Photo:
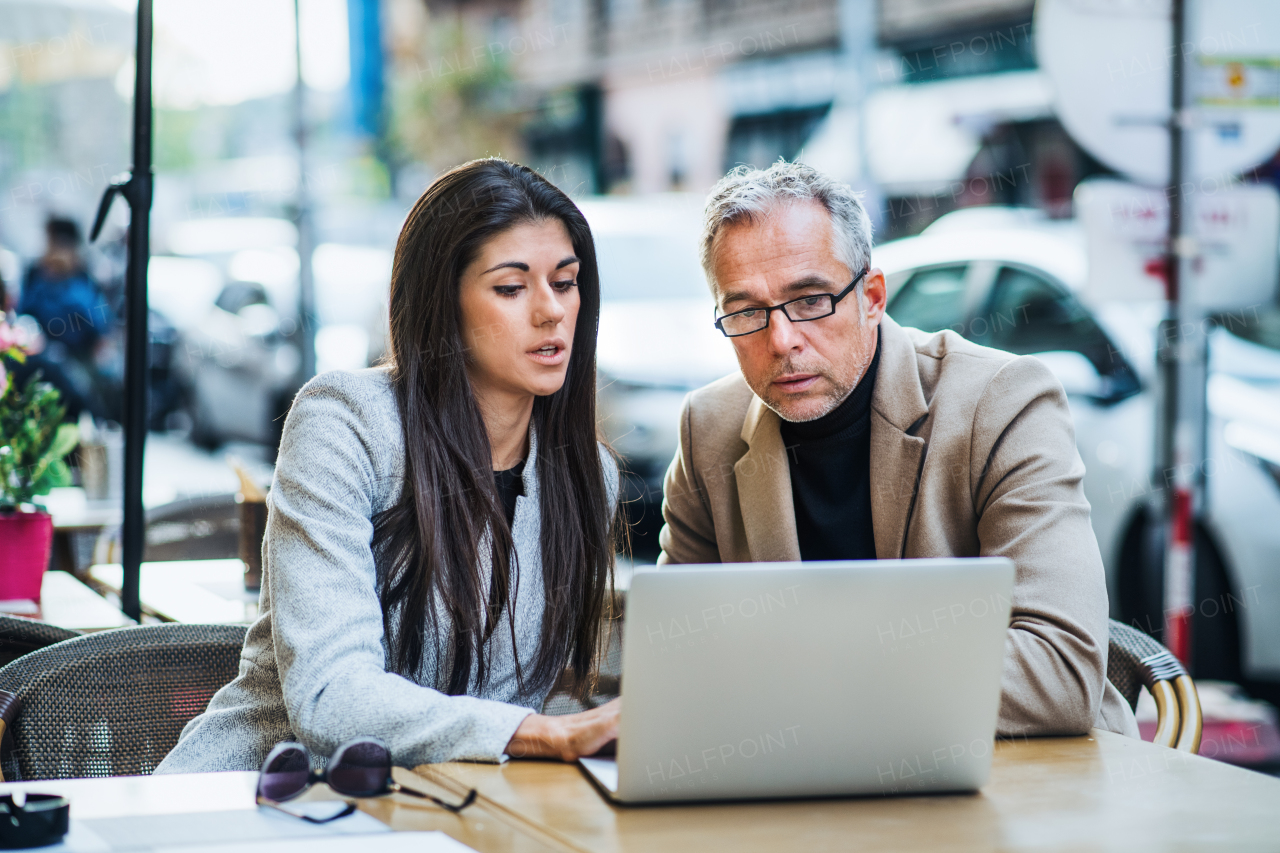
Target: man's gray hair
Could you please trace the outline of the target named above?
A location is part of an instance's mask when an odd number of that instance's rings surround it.
[[[817,201],[831,216],[834,255],[855,275],[869,266],[872,243],[872,225],[860,200],[862,194],[806,165],[780,160],[766,170],[743,165],[730,171],[712,188],[705,207],[703,228],[700,246],[700,259],[711,290],[716,291],[713,251],[716,239],[725,226],[760,219],[777,205],[792,201]]]

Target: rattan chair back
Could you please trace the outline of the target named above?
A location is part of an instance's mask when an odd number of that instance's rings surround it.
[[[80,636],[80,632],[55,626],[44,622],[14,616],[0,615],[0,668],[27,654],[65,640]]]
[[[1198,696],[1194,683],[1182,665],[1172,653],[1158,641],[1133,627],[1111,620],[1109,628],[1108,679],[1136,710],[1141,687],[1145,686],[1156,701],[1158,719],[1154,743],[1194,753],[1199,749],[1203,723]]]
[[[119,629],[75,637],[24,656],[0,669],[0,708],[10,709],[8,732],[13,736],[0,758],[5,781],[150,774],[176,743],[185,723],[203,711],[214,693],[237,676],[246,626],[172,623]]]
[[[234,494],[220,494],[180,500],[150,509],[146,512],[146,528],[145,561],[193,560],[236,558],[239,554],[240,513]]]

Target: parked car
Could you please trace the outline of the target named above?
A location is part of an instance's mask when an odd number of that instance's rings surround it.
[[[1086,465],[1084,487],[1106,568],[1113,615],[1156,634],[1162,629],[1163,540],[1149,509],[1153,495],[1167,485],[1153,474],[1157,327],[1162,315],[1162,304],[1115,301],[1088,291],[1086,241],[1074,222],[1038,221],[1025,211],[987,208],[961,211],[942,218],[918,236],[888,243],[873,250],[873,263],[886,273],[890,294],[888,312],[898,323],[931,331],[949,328],[980,344],[1042,358],[1063,384],[1072,412],[1078,447]],[[1269,699],[1280,693],[1280,469],[1280,338],[1272,327],[1279,312],[1274,308],[1222,315],[1209,335],[1208,426],[1205,508],[1197,535],[1196,618],[1192,628],[1195,675],[1241,681]]]
[[[640,199],[594,199],[578,202],[593,230],[601,276],[602,302],[598,341],[598,406],[602,433],[624,460],[623,495],[632,525],[632,543],[638,559],[657,557],[657,533],[661,526],[662,481],[677,446],[679,414],[686,393],[738,369],[731,345],[713,326],[714,304],[698,262],[697,246],[702,200],[691,195],[674,194]]]
[[[178,363],[186,385],[192,441],[212,448],[232,439],[275,446],[294,393],[308,377],[300,376],[303,331],[299,319],[297,234],[292,222],[271,218],[227,217],[177,223],[170,227],[166,241],[174,256],[153,258],[151,268],[153,303],[158,299],[181,332]],[[363,368],[378,357],[385,346],[386,304],[391,262],[390,251],[375,247],[322,242],[313,254],[317,323],[315,338],[317,371]]]

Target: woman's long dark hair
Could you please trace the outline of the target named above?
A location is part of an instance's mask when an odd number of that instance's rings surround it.
[[[595,355],[600,299],[599,276],[591,231],[580,211],[564,193],[529,168],[494,158],[466,163],[439,177],[414,205],[398,238],[390,288],[390,355],[393,380],[405,436],[405,483],[400,502],[375,518],[374,546],[390,566],[382,584],[381,603],[394,667],[410,678],[422,667],[425,637],[434,636],[446,693],[466,694],[476,667],[476,690],[484,686],[490,669],[483,647],[504,620],[515,644],[511,563],[515,548],[495,484],[489,438],[468,378],[459,297],[460,277],[489,238],[520,224],[558,219],[566,228],[580,263],[577,279],[580,305],[565,384],[556,393],[536,399],[533,410],[541,519],[541,557],[545,604],[539,647],[530,672],[522,671],[517,648],[517,674],[522,690],[548,689],[569,663],[580,693],[590,685],[612,573],[614,531],[597,443]],[[488,596],[480,573],[485,555],[490,556]]]

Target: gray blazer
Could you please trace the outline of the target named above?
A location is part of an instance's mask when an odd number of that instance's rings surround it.
[[[448,696],[441,692],[446,651],[436,636],[426,638],[422,669],[411,679],[392,673],[378,593],[387,568],[376,560],[371,546],[374,516],[399,501],[404,477],[402,428],[388,370],[377,368],[351,372],[333,371],[314,378],[299,394],[287,418],[269,501],[270,510],[263,550],[264,577],[259,618],[248,630],[237,678],[214,695],[206,711],[186,726],[179,741],[155,773],[257,770],[273,745],[285,739],[305,744],[317,761],[324,761],[343,741],[373,735],[386,742],[396,763],[403,766],[460,759],[498,761],[522,719],[542,706],[546,691],[521,692],[510,631],[496,630],[487,646],[492,672],[480,695]],[[533,433],[512,529],[519,575],[514,607],[516,643],[522,666],[528,671],[536,652],[544,609],[536,437]],[[617,470],[610,454],[600,448],[612,505],[617,500]]]

